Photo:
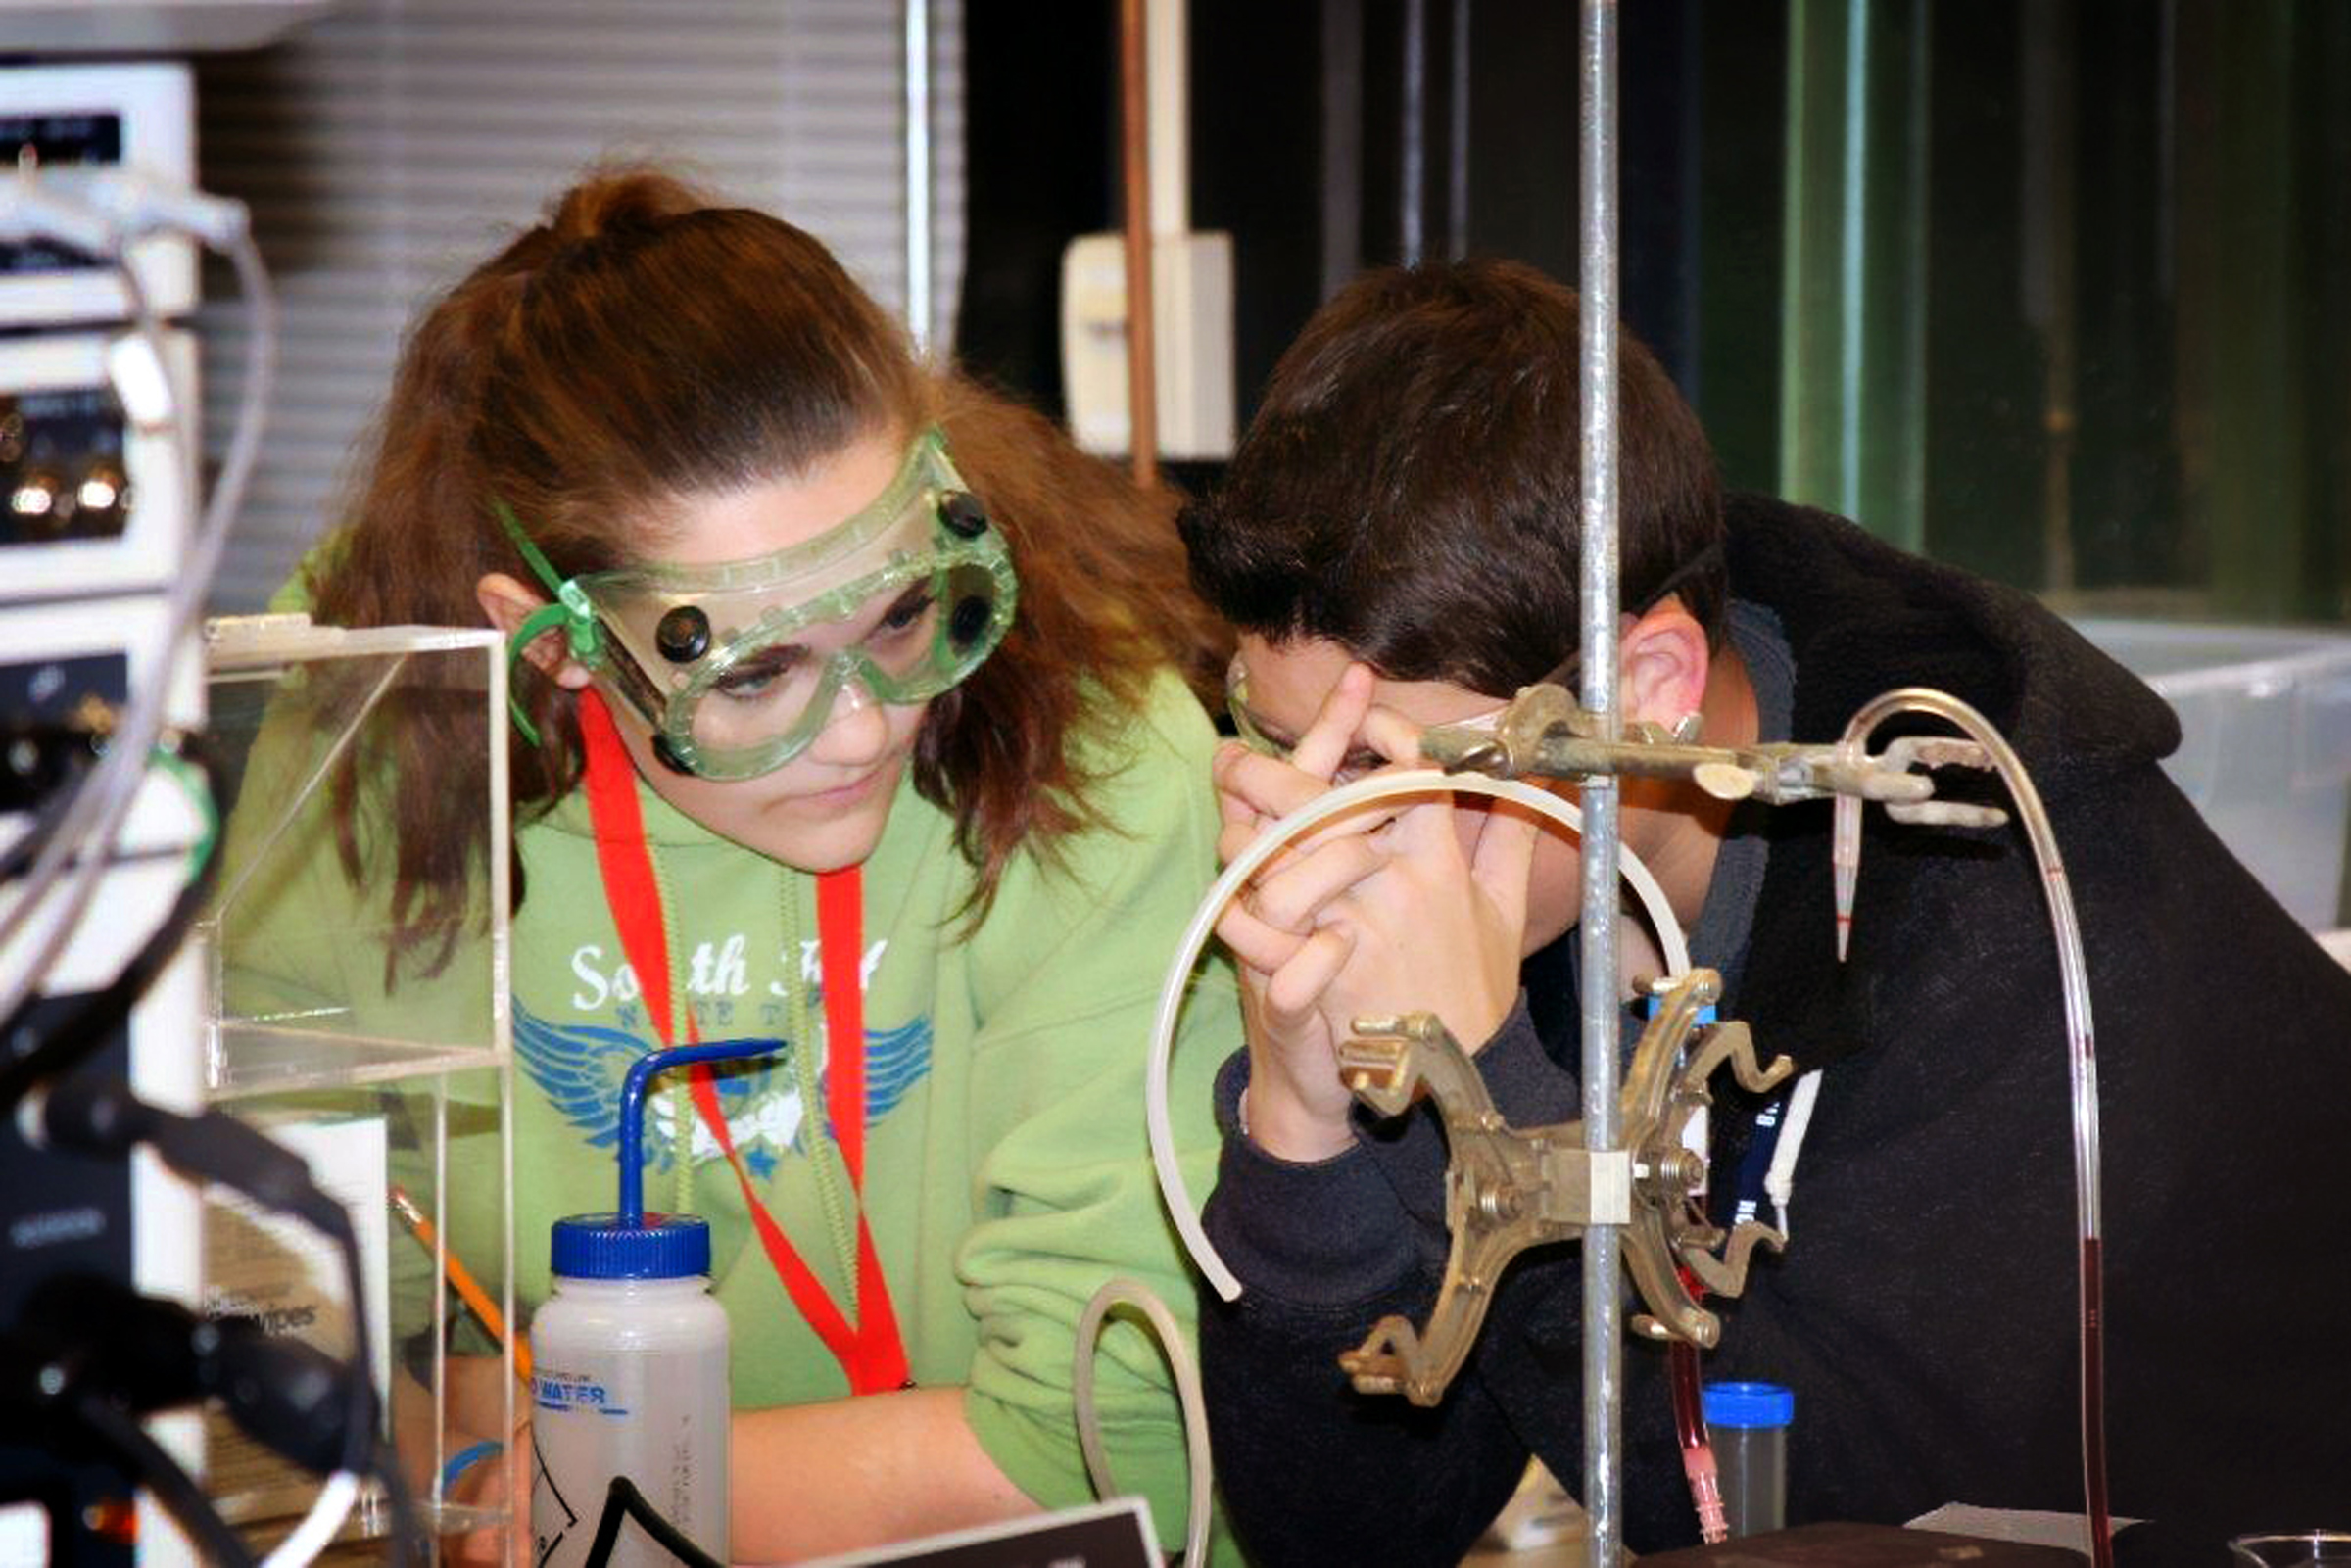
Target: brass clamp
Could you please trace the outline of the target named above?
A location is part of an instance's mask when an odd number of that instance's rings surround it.
[[[1496,778],[1624,776],[1688,778],[1716,799],[1755,798],[1774,805],[1834,796],[1914,807],[1934,796],[1932,781],[1911,770],[1916,765],[1985,765],[1979,748],[1959,739],[1897,740],[1877,757],[1847,743],[1773,743],[1727,747],[1699,744],[1694,724],[1671,730],[1640,721],[1625,722],[1612,738],[1599,716],[1579,707],[1560,686],[1541,684],[1520,689],[1492,729],[1436,726],[1424,731],[1419,744],[1424,759],[1450,772],[1479,772]]]
[[[1649,1310],[1634,1321],[1637,1332],[1713,1345],[1721,1326],[1681,1282],[1683,1267],[1716,1295],[1739,1296],[1754,1247],[1782,1244],[1778,1231],[1746,1221],[1726,1233],[1697,1217],[1691,1199],[1705,1180],[1705,1161],[1683,1144],[1691,1121],[1711,1100],[1706,1081],[1727,1061],[1748,1090],[1767,1090],[1793,1070],[1787,1057],[1760,1067],[1744,1023],[1699,1024],[1700,1010],[1720,996],[1719,975],[1697,968],[1666,988],[1638,1044],[1621,1092],[1623,1149],[1587,1151],[1580,1120],[1521,1130],[1511,1128],[1494,1106],[1470,1057],[1430,1013],[1361,1019],[1339,1053],[1340,1074],[1359,1099],[1383,1116],[1401,1115],[1425,1093],[1434,1101],[1450,1145],[1445,1200],[1452,1246],[1438,1298],[1423,1329],[1399,1314],[1381,1318],[1360,1348],[1340,1355],[1341,1364],[1361,1393],[1401,1393],[1417,1405],[1434,1405],[1464,1363],[1505,1267],[1527,1247],[1575,1239],[1596,1222],[1622,1226],[1625,1266]]]

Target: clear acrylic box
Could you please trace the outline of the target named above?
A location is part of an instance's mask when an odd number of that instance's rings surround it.
[[[322,628],[298,615],[216,620],[207,628],[211,766],[226,811],[218,881],[200,930],[210,985],[206,1095],[303,1154],[355,1219],[384,1427],[421,1524],[443,1550],[504,1561],[509,1518],[508,1439],[526,1408],[512,1337],[510,1036],[507,995],[509,871],[504,644],[490,630]],[[224,1198],[207,1203],[204,1245],[207,1307],[307,1337],[339,1358],[352,1354],[352,1323],[340,1254],[299,1225]],[[225,1516],[263,1543],[295,1527],[320,1485],[217,1420],[208,1430],[206,1486]],[[379,1541],[392,1524],[385,1489],[370,1482],[343,1539]]]

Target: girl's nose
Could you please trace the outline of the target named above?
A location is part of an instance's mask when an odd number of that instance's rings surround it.
[[[808,755],[818,762],[840,765],[858,765],[875,761],[888,745],[888,724],[884,708],[861,678],[852,674],[837,690],[824,725],[809,746]]]

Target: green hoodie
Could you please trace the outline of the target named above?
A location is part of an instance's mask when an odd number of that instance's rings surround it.
[[[962,918],[975,876],[952,842],[952,820],[902,783],[880,844],[862,869],[867,1096],[864,1205],[917,1385],[965,1385],[965,1412],[982,1446],[1015,1485],[1048,1507],[1091,1500],[1072,1411],[1074,1326],[1090,1295],[1114,1275],[1139,1280],[1191,1326],[1195,1285],[1159,1202],[1147,1156],[1142,1091],[1148,1034],[1166,964],[1216,866],[1210,724],[1179,681],[1164,674],[1110,752],[1088,758],[1113,770],[1087,796],[1106,827],[1064,837],[1057,867],[1019,852],[976,929]],[[702,1040],[817,1033],[811,1073],[790,1054],[720,1075],[720,1106],[762,1199],[837,1303],[850,1313],[854,1201],[832,1128],[801,1093],[824,1069],[813,879],[710,832],[637,783],[665,902],[672,970]],[[584,794],[578,791],[515,832],[526,892],[512,927],[515,1296],[525,1317],[549,1293],[547,1237],[556,1217],[612,1208],[617,1093],[629,1064],[660,1043],[605,902]],[[845,1376],[787,1295],[749,1222],[737,1177],[693,1113],[678,1072],[648,1108],[646,1204],[701,1214],[713,1229],[713,1290],[729,1311],[736,1407],[757,1408],[844,1396]],[[1094,1398],[1119,1486],[1150,1497],[1163,1545],[1180,1544],[1186,1493],[1180,1416],[1159,1354],[1142,1330],[1120,1322],[1102,1337]],[[1218,1142],[1209,1108],[1212,1073],[1242,1037],[1228,973],[1208,967],[1184,1015],[1172,1086],[1175,1132],[1194,1191],[1211,1184]],[[495,1212],[465,1212],[465,1193],[496,1189],[450,1170],[450,1244],[459,1255],[496,1256]],[[288,935],[338,928],[311,905],[342,879],[312,869],[262,925]],[[346,993],[369,991],[376,960],[344,953],[336,960]],[[250,929],[239,946],[261,959],[270,944]]]

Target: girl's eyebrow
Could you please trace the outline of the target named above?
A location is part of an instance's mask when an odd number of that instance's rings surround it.
[[[852,628],[851,641],[861,641],[881,625],[891,613],[914,597],[932,593],[936,585],[930,577],[918,577],[891,589],[885,589],[872,595],[851,615],[842,617],[842,623]]]
[[[846,638],[849,642],[859,641],[871,634],[891,611],[918,594],[930,592],[933,586],[929,579],[916,579],[891,592],[886,590],[861,604],[853,614],[841,617],[839,622],[818,624],[840,624],[853,628]],[[763,644],[761,651],[786,650],[795,655],[822,653],[802,634],[807,628],[802,628],[789,639]]]
[[[804,643],[793,641],[765,644],[737,662],[732,668],[737,671],[745,670],[780,673],[802,661],[811,652]]]

